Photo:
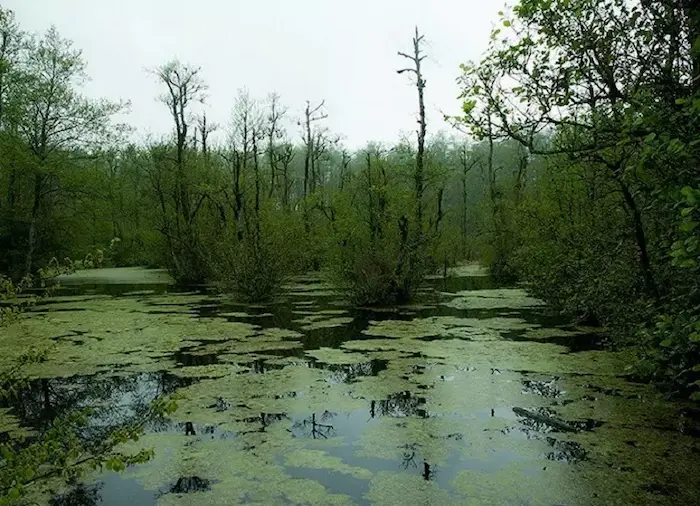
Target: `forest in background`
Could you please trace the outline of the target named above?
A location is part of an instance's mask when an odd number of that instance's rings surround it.
[[[25,33],[7,9],[0,16],[0,271],[15,281],[46,266],[163,266],[183,283],[209,282],[248,300],[270,300],[288,275],[314,269],[327,271],[356,304],[391,304],[411,299],[424,275],[465,259],[481,260],[498,276],[526,282],[535,294],[572,319],[606,326],[616,343],[639,345],[638,374],[682,395],[697,396],[700,374],[700,278],[698,274],[700,203],[700,3],[696,0],[521,0],[512,11],[503,12],[482,61],[464,63],[455,90],[463,104],[463,115],[445,118],[452,134],[438,134],[441,125],[425,125],[423,94],[430,91],[422,72],[423,38],[417,31],[407,51],[398,55],[396,68],[416,85],[417,133],[390,146],[373,143],[353,152],[343,147],[341,135],[324,127],[326,115],[322,96],[303,104],[288,104],[269,90],[240,90],[228,125],[212,125],[205,116],[207,87],[199,67],[172,60],[150,71],[162,88],[161,101],[172,117],[171,135],[130,144],[129,127],[118,122],[128,104],[87,98],[81,91],[87,75],[81,52],[53,28],[43,34]],[[211,142],[210,133],[224,130],[224,142]]]

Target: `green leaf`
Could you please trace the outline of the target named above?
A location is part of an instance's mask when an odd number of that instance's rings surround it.
[[[689,269],[693,269],[698,266],[697,265],[696,261],[693,259],[684,259],[679,265],[680,268]]]
[[[679,226],[679,230],[682,232],[687,233],[691,232],[697,228],[698,224],[698,222],[692,221],[686,221]]]
[[[507,28],[511,26],[512,25],[511,21],[507,20],[505,20],[504,19],[503,26]]]
[[[656,137],[656,133],[651,133],[645,137],[645,142],[652,142]]]

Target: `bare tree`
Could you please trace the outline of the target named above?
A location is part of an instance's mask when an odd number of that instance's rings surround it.
[[[244,216],[244,198],[245,190],[244,185],[247,175],[249,162],[254,151],[257,147],[257,140],[254,140],[254,135],[259,135],[262,129],[257,103],[251,97],[247,90],[243,89],[239,91],[233,110],[229,134],[230,154],[225,157],[231,166],[232,172],[233,200],[226,194],[234,213],[234,218],[237,224],[240,236],[242,232],[240,228],[242,224],[241,220]]]
[[[209,152],[208,147],[208,139],[210,134],[218,129],[218,124],[214,123],[208,123],[206,113],[203,113],[202,116],[197,119],[197,126],[196,130],[199,132],[202,151],[206,161],[208,161],[208,156]]]
[[[314,158],[317,150],[315,147],[315,137],[312,131],[312,123],[328,118],[328,115],[322,111],[325,105],[325,100],[313,108],[308,100],[305,110],[305,124],[304,122],[306,152],[304,168],[304,183],[303,194],[304,198],[315,190],[315,162],[319,157]]]
[[[177,194],[176,203],[177,214],[183,218],[186,225],[189,225],[196,215],[196,210],[193,211],[189,186],[185,166],[185,155],[190,117],[190,106],[195,103],[204,101],[207,88],[201,79],[199,67],[192,67],[177,60],[173,60],[154,70],[155,75],[167,86],[167,92],[160,98],[169,109],[174,122],[176,138],[176,190]]]
[[[348,170],[349,164],[351,160],[351,156],[346,148],[341,149],[341,165],[339,179],[339,187],[340,191],[343,191],[345,182],[348,175]]]
[[[281,147],[279,155],[279,161],[282,166],[282,204],[285,209],[289,207],[289,196],[291,188],[295,181],[290,176],[289,172],[291,163],[295,156],[295,152],[293,144],[290,142],[284,142]]]
[[[426,125],[424,98],[424,90],[426,82],[422,74],[421,63],[426,57],[423,53],[421,47],[424,36],[419,34],[418,28],[416,26],[413,41],[413,54],[408,54],[398,51],[398,55],[409,60],[413,63],[413,67],[404,68],[397,71],[400,74],[407,72],[413,73],[416,78],[416,87],[418,92],[419,114],[419,130],[417,131],[418,149],[416,157],[416,168],[414,176],[415,182],[416,214],[418,237],[422,235],[423,208],[424,178],[424,157],[425,147]]]
[[[277,141],[284,137],[284,133],[280,125],[288,109],[280,107],[279,102],[279,95],[272,93],[269,97],[269,113],[267,119],[268,123],[267,136],[268,142],[267,153],[270,170],[270,179],[269,198],[273,197],[277,183],[276,180],[281,154],[277,152]]]
[[[461,224],[462,246],[462,253],[466,255],[467,224],[468,210],[467,178],[468,174],[478,162],[478,158],[470,151],[467,143],[463,143],[459,149],[458,156],[462,171],[461,177],[462,181],[462,209]]]

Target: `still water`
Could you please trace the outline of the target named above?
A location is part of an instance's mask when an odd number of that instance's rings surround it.
[[[41,432],[54,416],[75,408],[92,407],[96,410],[85,437],[98,437],[113,425],[140,419],[154,398],[174,394],[179,406],[170,419],[149,422],[144,437],[124,448],[125,453],[153,447],[156,457],[121,473],[94,473],[79,485],[43,496],[52,505],[365,504],[581,505],[596,504],[700,504],[700,412],[695,405],[667,401],[650,387],[628,381],[630,358],[625,350],[607,351],[601,329],[567,326],[538,301],[518,287],[499,286],[475,265],[456,268],[448,279],[429,279],[417,305],[381,309],[351,309],[341,294],[314,273],[291,280],[278,302],[262,306],[243,305],[199,287],[176,288],[163,272],[128,269],[88,271],[64,280],[60,293],[3,333],[3,365],[28,346],[52,344],[48,361],[31,366],[32,380],[16,401],[0,410],[1,425]]]

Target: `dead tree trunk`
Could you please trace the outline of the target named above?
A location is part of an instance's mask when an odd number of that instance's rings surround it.
[[[277,184],[278,166],[280,160],[280,156],[277,151],[276,141],[281,137],[279,124],[283,117],[286,111],[279,108],[279,96],[273,93],[270,97],[270,113],[268,117],[269,128],[267,132],[268,140],[267,152],[270,171],[270,185],[268,197],[273,198]]]
[[[347,172],[350,161],[350,156],[347,150],[343,149],[341,153],[342,158],[341,159],[341,165],[339,186],[339,190],[343,192],[346,176],[347,178]]]
[[[303,197],[305,198],[315,190],[315,183],[316,179],[314,157],[315,149],[314,136],[312,130],[312,124],[317,121],[327,118],[327,114],[318,112],[326,105],[324,100],[317,106],[313,108],[308,100],[305,111],[305,140],[306,148],[304,168],[304,180]]]
[[[466,143],[461,148],[459,154],[460,162],[462,170],[462,205],[461,228],[462,250],[462,254],[466,255],[466,248],[468,228],[467,226],[468,216],[468,196],[467,177],[469,172],[477,164],[477,159],[474,157],[470,159]]]
[[[418,93],[419,117],[418,121],[419,127],[417,132],[418,148],[416,159],[416,167],[414,176],[416,209],[417,233],[419,240],[423,232],[423,208],[424,178],[424,157],[425,147],[426,125],[424,98],[424,90],[426,83],[422,76],[421,63],[426,57],[422,52],[421,46],[424,36],[419,34],[418,28],[416,27],[413,42],[413,54],[408,54],[400,52],[397,54],[409,60],[413,63],[413,67],[403,69],[396,71],[400,74],[406,72],[410,72],[414,74],[416,78],[416,86]]]

